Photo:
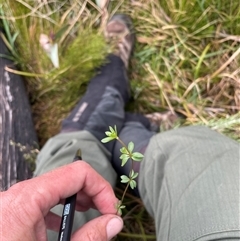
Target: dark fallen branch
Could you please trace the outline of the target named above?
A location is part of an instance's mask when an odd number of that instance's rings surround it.
[[[14,69],[13,63],[6,58],[0,58],[0,186],[2,190],[5,190],[18,181],[30,178],[32,174],[31,165],[24,155],[32,148],[37,145],[37,139],[33,124],[29,102],[24,83],[21,77],[10,73],[5,70],[5,66],[10,66]],[[7,50],[1,38],[0,40],[0,54],[4,55],[8,55]],[[27,150],[22,150],[27,147]]]

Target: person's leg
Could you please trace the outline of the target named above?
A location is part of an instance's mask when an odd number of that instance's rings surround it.
[[[153,135],[159,132],[160,126],[164,126],[166,128],[172,128],[174,124],[178,119],[177,114],[169,111],[168,112],[158,113],[154,113],[146,115],[139,114],[133,113],[125,113],[125,121],[122,129],[119,134],[119,137],[127,146],[129,142],[134,142],[134,152],[139,152],[144,154],[149,142]],[[114,146],[114,149],[112,153],[113,157],[112,158],[112,164],[116,171],[120,175],[126,175],[128,176],[132,168],[133,168],[135,172],[139,172],[140,162],[133,162],[133,167],[131,161],[129,161],[123,166],[121,166],[121,162],[120,158],[121,154],[120,149],[123,145],[117,141]],[[138,187],[133,190],[135,195],[139,196]],[[138,176],[135,180],[138,181]]]
[[[187,127],[169,131],[156,135],[152,138],[146,151],[145,156],[140,168],[139,183],[139,191],[143,201],[150,214],[154,217],[156,224],[157,240],[181,241],[192,240],[240,240],[240,223],[239,216],[240,212],[239,193],[239,176],[240,144],[220,134],[205,127],[197,127]]]
[[[97,75],[89,82],[86,93],[71,113],[68,118],[63,121],[62,132],[76,131],[81,130],[87,130],[100,141],[105,137],[105,132],[110,128],[108,127],[116,125],[117,129],[120,131],[123,125],[125,116],[124,107],[130,97],[130,87],[126,72],[127,67],[131,51],[134,43],[131,21],[126,15],[114,15],[107,25],[106,30],[106,37],[112,41],[117,41],[113,43],[116,45],[116,52],[108,57],[107,64],[100,68]],[[111,142],[105,145],[111,154],[114,143]]]
[[[30,106],[29,103],[28,98],[23,81],[21,77],[10,73],[5,70],[5,65],[11,68],[15,68],[11,60],[0,57],[0,189],[5,190],[18,181],[24,180],[32,176],[31,164],[30,162],[34,163],[34,155],[31,160],[30,152],[33,148],[37,148],[37,139],[32,119]],[[9,54],[1,38],[0,39],[0,54],[5,55]],[[20,151],[22,147],[27,149]],[[29,158],[26,157],[29,153]]]
[[[114,143],[105,146],[100,142],[108,128],[115,125],[121,130],[125,118],[124,107],[129,97],[129,84],[126,75],[126,56],[128,60],[133,43],[131,38],[128,39],[130,32],[127,34],[122,37],[125,44],[124,50],[119,52],[125,52],[124,57],[121,59],[121,54],[117,55],[110,55],[108,59],[108,63],[100,68],[99,73],[90,82],[88,86],[87,92],[67,118],[63,121],[62,130],[60,134],[50,139],[42,149],[38,157],[35,175],[40,175],[57,167],[70,163],[74,155],[79,147],[82,151],[82,159],[87,162],[113,186],[115,186],[116,174],[111,164],[111,154]],[[121,33],[121,28],[126,34],[127,26],[121,16],[114,16],[107,26],[108,33],[117,34]],[[97,211],[92,210],[82,213],[76,212],[75,215],[73,231],[89,220],[94,218],[100,215]],[[48,236],[48,240],[56,240],[59,233],[49,231]],[[62,205],[59,205],[52,210],[60,216],[62,213]]]
[[[126,63],[129,57],[133,43],[131,36],[131,30],[128,24],[129,19],[124,15],[115,15],[109,22],[106,27],[109,34],[114,35],[120,35],[118,39],[128,45],[128,50],[124,49],[124,56],[128,56],[127,59],[119,57],[119,55],[113,54],[108,57],[108,63],[101,67],[98,73],[89,83],[86,93],[67,118],[63,121],[61,133],[53,138],[50,139],[41,151],[38,157],[36,174],[38,175],[69,162],[70,160],[65,157],[69,157],[70,151],[65,155],[61,152],[61,160],[57,162],[51,161],[50,158],[55,156],[62,147],[68,146],[72,143],[75,143],[74,133],[88,133],[89,136],[94,137],[94,142],[99,143],[105,148],[108,153],[109,161],[114,143],[111,143],[103,146],[100,142],[104,136],[109,127],[116,125],[119,131],[122,128],[125,118],[124,104],[129,100],[129,83],[126,74]],[[92,155],[92,149],[90,145],[84,147],[83,154]],[[71,150],[73,154],[77,151],[78,146],[74,145],[75,147]],[[80,142],[85,139],[79,137]]]

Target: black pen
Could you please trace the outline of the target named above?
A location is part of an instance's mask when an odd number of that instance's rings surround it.
[[[76,200],[76,194],[75,194],[72,196],[67,198],[63,209],[62,218],[61,224],[59,232],[58,241],[70,241],[73,223],[75,210]],[[73,160],[73,162],[81,159],[81,151],[79,148]]]

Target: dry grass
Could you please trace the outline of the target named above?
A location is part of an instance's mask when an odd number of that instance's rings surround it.
[[[130,76],[134,101],[127,106],[128,109],[144,113],[166,110],[175,111],[182,114],[185,118],[182,125],[197,124],[211,125],[220,118],[229,127],[220,131],[236,139],[239,126],[240,95],[239,60],[240,51],[239,46],[240,39],[239,34],[239,15],[238,0],[233,0],[223,3],[216,1],[196,1],[190,4],[185,1],[165,1],[151,0],[147,1],[139,0],[137,1],[110,1],[108,8],[109,17],[116,12],[123,12],[131,16],[134,22],[137,39],[135,52],[131,62],[135,69],[130,71]],[[17,47],[13,44],[14,55],[22,70],[41,75],[28,80],[36,120],[36,127],[40,134],[40,139],[42,144],[51,136],[58,132],[61,121],[67,114],[79,97],[84,93],[87,82],[92,75],[94,67],[99,65],[108,51],[101,34],[104,21],[100,27],[102,12],[92,1],[65,1],[55,0],[50,2],[42,0],[30,2],[19,0],[3,2],[4,13],[13,32],[18,34],[16,41]],[[54,70],[50,62],[39,45],[39,33],[46,33],[55,37],[54,41],[59,44],[60,58],[60,70]],[[229,120],[235,118],[235,123]],[[86,66],[81,65],[87,61]]]
[[[92,6],[85,1],[28,1],[17,0],[13,1],[2,1],[4,19],[9,21],[4,26],[9,28],[6,41],[10,47],[11,52],[20,69],[22,70],[22,75],[26,76],[29,91],[35,119],[36,127],[39,134],[40,145],[42,146],[48,138],[57,133],[58,133],[61,121],[67,114],[84,92],[88,81],[94,74],[94,68],[100,65],[104,60],[108,50],[106,47],[105,41],[96,24],[101,15],[96,8],[92,15],[91,10]],[[48,35],[51,41],[58,44],[60,67],[56,70],[40,45],[39,41],[41,33]],[[14,43],[13,33],[17,33],[17,37]]]
[[[149,1],[147,5],[144,1],[134,1],[131,13],[137,19],[136,30],[138,37],[138,43],[137,50],[134,57],[134,66],[140,66],[137,70],[132,73],[132,77],[136,85],[140,88],[135,88],[137,99],[140,103],[138,107],[141,112],[158,111],[164,109],[174,110],[183,114],[186,118],[187,125],[202,122],[208,125],[208,121],[220,117],[224,117],[228,118],[229,115],[237,114],[239,110],[239,88],[240,84],[239,73],[239,37],[232,32],[225,32],[231,30],[224,26],[224,21],[216,17],[210,22],[202,23],[202,26],[197,27],[197,22],[201,23],[201,21],[208,13],[211,17],[211,11],[217,12],[213,5],[206,10],[195,19],[190,15],[185,17],[186,11],[182,15],[184,16],[176,19],[170,18],[158,3],[158,1]],[[195,26],[188,24],[191,19]],[[169,14],[174,16],[175,11]],[[138,83],[142,81],[142,85]]]
[[[181,0],[133,0],[123,1],[110,1],[108,8],[109,17],[116,12],[123,12],[131,16],[135,25],[136,39],[136,46],[131,62],[129,74],[132,87],[133,101],[128,105],[127,109],[143,113],[156,112],[170,110],[181,114],[184,118],[181,125],[193,125],[202,124],[221,132],[236,140],[240,140],[240,44],[240,12],[238,0],[220,1],[216,0],[206,1],[197,0],[192,2]],[[61,120],[85,91],[86,83],[94,73],[93,69],[101,63],[109,50],[102,37],[102,28],[105,24],[101,17],[103,13],[91,0],[55,0],[51,1],[41,0],[36,1],[18,0],[0,0],[2,2],[6,23],[10,28],[11,36],[5,40],[9,42],[14,37],[14,33],[18,33],[16,42],[10,43],[9,47],[16,61],[26,76],[29,71],[33,77],[27,79],[36,118],[36,125],[42,145],[51,136],[58,132]],[[122,233],[118,236],[118,240],[155,240],[153,222],[147,215],[139,199],[130,196],[128,208],[124,217],[126,225]],[[61,35],[54,40],[59,43],[61,69],[55,70],[39,45],[38,40],[40,33],[46,33],[50,35]]]
[[[123,240],[125,241],[142,240],[146,241],[147,240],[156,240],[154,220],[149,216],[143,204],[142,203],[141,199],[134,196],[129,192],[128,191],[125,197],[124,201],[124,205],[126,205],[126,207],[123,211],[124,228],[114,240],[119,241]],[[121,199],[125,186],[122,185],[124,184],[119,184],[117,188],[116,187],[115,192],[118,198]]]

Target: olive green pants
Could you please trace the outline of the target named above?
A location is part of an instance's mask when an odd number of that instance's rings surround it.
[[[240,240],[240,233],[239,170],[240,148],[239,143],[205,127],[198,127],[181,128],[161,133],[153,136],[145,153],[145,157],[141,165],[139,179],[139,191],[147,210],[155,218],[157,240],[162,241],[169,240],[173,241],[212,240]],[[87,162],[107,180],[114,186],[116,178],[116,174],[110,163],[111,155],[96,138],[86,131],[80,131],[64,134],[60,134],[50,139],[39,154],[35,175],[39,175],[60,166],[70,163],[77,149],[82,148],[82,158]],[[90,210],[84,213],[75,213],[74,230],[89,220],[99,215],[98,211]],[[57,240],[58,233],[49,232],[49,241]],[[61,215],[63,207],[57,206],[53,211]]]

